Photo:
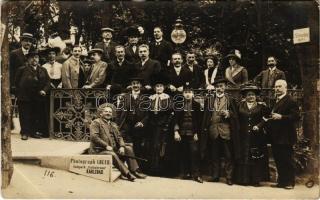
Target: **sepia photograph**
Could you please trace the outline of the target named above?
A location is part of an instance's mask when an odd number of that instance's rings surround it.
[[[249,0],[152,1],[148,0],[115,1],[93,0],[71,1],[16,1],[2,0],[1,5],[1,36],[1,196],[5,199],[319,199],[319,117],[320,75],[319,20],[320,0],[293,1]]]

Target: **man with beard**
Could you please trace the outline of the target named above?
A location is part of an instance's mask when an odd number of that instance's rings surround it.
[[[108,63],[110,63],[115,58],[114,51],[115,46],[118,44],[113,41],[112,40],[114,30],[113,29],[108,27],[105,27],[101,29],[102,33],[102,41],[97,43],[96,44],[94,48],[99,48],[103,50],[102,59],[104,61]]]
[[[152,89],[151,85],[153,85],[153,82],[158,75],[159,75],[161,70],[161,66],[159,62],[156,60],[150,59],[149,56],[149,49],[148,45],[143,44],[139,46],[139,53],[140,61],[136,64],[135,71],[136,76],[140,78],[144,81],[145,85],[145,89],[149,90]]]
[[[98,48],[93,48],[95,49],[91,49],[88,53],[91,58],[94,62],[92,66],[92,70],[87,80],[87,83],[82,87],[86,89],[93,88],[100,88],[104,87],[103,84],[105,80],[106,76],[106,70],[108,66],[107,63],[101,60],[103,50]]]
[[[150,104],[148,96],[142,94],[141,88],[143,79],[137,77],[131,79],[131,87],[132,91],[122,96],[120,106],[118,106],[118,110],[120,110],[119,117],[119,126],[122,133],[124,137],[125,142],[132,144],[135,152],[138,157],[146,158],[147,154],[147,149],[146,151],[147,143],[147,136],[148,132],[146,130],[147,123],[149,118],[148,112]]]
[[[190,70],[190,71],[192,74],[191,86],[193,89],[197,89],[201,87],[201,86],[204,82],[204,76],[203,72],[202,67],[197,64],[196,61],[195,53],[191,52],[188,52],[186,55],[186,64],[183,66],[185,67]]]
[[[80,65],[81,65],[80,57],[82,50],[80,46],[76,45],[75,45],[72,50],[72,56],[63,63],[61,72],[62,82],[62,87],[67,89],[78,88],[79,88],[79,74],[81,69]]]
[[[200,159],[198,139],[198,133],[200,133],[200,119],[201,121],[200,104],[194,100],[194,94],[192,89],[188,83],[186,83],[183,93],[183,106],[180,108],[175,108],[174,123],[175,121],[174,132],[174,138],[178,147],[178,156],[180,172],[179,177],[185,179],[192,177],[196,181],[203,184],[203,181],[200,175],[200,168],[199,170]]]
[[[190,83],[192,80],[192,74],[190,70],[185,67],[182,67],[183,59],[182,60],[182,55],[179,53],[174,53],[172,56],[172,63],[173,67],[168,70],[167,75],[169,84],[168,86],[171,93],[171,94],[175,94],[179,93],[181,94],[183,90],[183,87],[187,81],[188,82]]]
[[[267,63],[268,69],[264,70],[257,75],[254,79],[254,82],[259,86],[262,88],[273,88],[276,81],[280,79],[285,80],[286,80],[285,73],[277,68],[277,61],[275,57],[273,56],[269,56],[267,60]]]
[[[135,155],[132,147],[125,144],[117,125],[117,124],[112,121],[112,118],[115,117],[115,105],[108,103],[106,103],[99,106],[98,111],[99,118],[95,119],[90,126],[90,145],[89,154],[112,155],[113,165],[118,168],[123,176],[127,178],[129,181],[133,181],[137,178],[146,178],[146,175],[139,172],[139,166],[135,158],[127,158],[126,160],[128,168],[120,158],[124,155],[134,157]]]
[[[138,49],[138,45],[140,34],[137,28],[133,27],[129,27],[127,31],[128,41],[128,46],[125,47],[125,56],[127,61],[134,64],[139,62],[140,60]]]
[[[50,79],[47,72],[45,68],[41,67],[39,64],[39,57],[38,52],[34,50],[35,51],[30,51],[27,55],[27,61],[25,65],[21,67],[17,70],[15,79],[16,91],[18,106],[19,114],[19,118],[21,125],[21,140],[27,140],[29,136],[36,138],[41,138],[42,136],[46,136],[48,127],[46,124],[45,107],[45,97],[48,93],[50,88]]]
[[[277,184],[272,186],[275,187],[287,189],[293,189],[295,185],[295,176],[293,155],[294,153],[293,146],[297,140],[297,135],[295,127],[295,123],[299,118],[299,111],[297,103],[293,100],[291,96],[287,94],[287,81],[279,79],[275,83],[275,87],[276,101],[273,106],[271,114],[270,119],[266,119],[267,123],[268,132],[270,135],[273,155],[276,165],[278,175]]]
[[[173,52],[173,49],[172,44],[164,39],[163,38],[163,32],[161,28],[162,27],[155,27],[154,30],[154,40],[150,45],[150,57],[153,59],[158,60],[161,64],[161,65],[165,70],[169,65],[171,56]]]
[[[21,67],[24,66],[26,61],[27,61],[26,56],[29,52],[32,46],[32,44],[34,41],[33,35],[30,33],[23,33],[21,37],[20,35],[21,44],[21,48],[16,49],[10,52],[10,76],[10,83],[11,93],[14,93],[14,89],[13,88],[15,87],[14,83],[16,72],[20,66]]]
[[[218,78],[213,85],[216,89],[216,95],[211,95],[205,100],[204,109],[204,113],[202,125],[201,148],[201,157],[204,157],[205,151],[206,153],[206,148],[210,148],[211,152],[211,166],[213,171],[212,182],[219,182],[220,176],[220,167],[221,163],[220,161],[223,153],[225,159],[225,163],[224,170],[226,174],[226,182],[229,186],[233,184],[232,180],[234,167],[234,161],[238,159],[240,150],[239,135],[239,122],[237,112],[236,103],[234,99],[225,94],[225,89],[227,80],[222,78]]]

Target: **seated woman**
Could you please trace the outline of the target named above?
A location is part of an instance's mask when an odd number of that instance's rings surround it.
[[[241,55],[239,51],[237,50],[233,50],[235,51],[231,53],[226,56],[227,60],[228,59],[230,66],[226,69],[225,74],[225,76],[228,81],[228,87],[234,88],[238,88],[243,84],[244,84],[248,82],[248,73],[245,67],[241,66],[239,63],[241,59]]]
[[[131,146],[125,144],[123,139],[120,133],[117,124],[110,120],[115,116],[115,105],[108,103],[106,103],[99,106],[98,111],[99,118],[95,119],[90,126],[90,138],[91,142],[90,145],[89,154],[97,154],[112,155],[113,162],[114,166],[118,168],[123,176],[125,176],[129,181],[133,181],[137,178],[146,178],[146,176],[139,171],[139,167],[137,161],[133,157],[135,157],[133,150]],[[125,155],[129,156],[132,158],[127,158],[126,160],[128,168],[120,158]]]
[[[245,100],[240,102],[238,109],[240,129],[240,159],[236,165],[235,176],[235,182],[242,185],[248,185],[259,186],[261,181],[269,181],[268,153],[266,139],[264,134],[262,130],[265,124],[263,117],[267,117],[270,113],[269,109],[267,107],[264,103],[256,101],[259,90],[256,86],[250,85],[252,86],[246,86],[241,89],[241,93],[245,98]]]

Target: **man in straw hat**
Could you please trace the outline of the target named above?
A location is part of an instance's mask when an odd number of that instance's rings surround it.
[[[108,103],[104,103],[98,107],[98,112],[99,118],[93,120],[90,126],[90,140],[91,140],[89,152],[91,154],[99,154],[112,155],[113,161],[114,166],[118,168],[123,176],[125,176],[129,181],[133,181],[137,178],[146,178],[146,175],[139,172],[139,166],[137,162],[133,157],[135,157],[134,151],[131,146],[126,145],[123,139],[118,127],[116,123],[111,120],[115,117],[115,105]],[[130,156],[131,158],[127,157],[126,161],[128,166],[128,168],[120,158],[125,155]]]
[[[43,136],[48,136],[48,128],[46,124],[45,107],[45,97],[48,93],[50,88],[50,80],[47,72],[44,68],[39,65],[39,58],[38,51],[34,50],[29,52],[26,56],[27,60],[26,64],[18,69],[16,73],[15,82],[17,92],[16,92],[18,103],[19,114],[19,118],[21,125],[21,140],[27,140],[29,136],[36,138],[40,138]]]
[[[211,154],[211,161],[213,173],[212,182],[219,182],[220,174],[220,169],[222,153],[224,154],[225,161],[225,165],[224,169],[226,173],[226,182],[229,186],[233,184],[232,178],[233,176],[234,162],[239,156],[239,137],[238,133],[239,125],[236,104],[234,99],[227,95],[225,93],[226,84],[227,80],[223,78],[217,78],[213,84],[217,92],[213,95],[211,95],[205,100],[204,109],[204,113],[202,127],[201,148],[202,158],[206,150],[206,148],[210,148]]]
[[[102,59],[104,61],[108,63],[110,63],[115,58],[115,54],[114,49],[115,51],[115,47],[118,44],[113,41],[112,40],[114,29],[113,29],[109,27],[103,27],[102,29],[101,27],[102,37],[102,41],[95,44],[94,48],[99,48],[103,50]]]

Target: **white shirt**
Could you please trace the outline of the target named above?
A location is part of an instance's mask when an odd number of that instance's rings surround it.
[[[250,111],[251,108],[256,106],[256,102],[247,102],[247,105]]]
[[[155,39],[156,43],[156,45],[160,45],[160,44],[162,40],[162,38],[158,39]]]
[[[29,51],[29,50],[26,49],[22,47],[22,51],[24,55],[27,55]]]
[[[269,68],[269,74],[273,74],[274,70],[275,72],[276,67],[272,67],[274,68]]]
[[[117,59],[118,64],[121,66],[122,66],[124,59],[122,60]]]
[[[277,102],[281,100],[284,96],[286,96],[287,93],[282,94],[281,96],[277,97]]]
[[[181,65],[180,67],[174,67],[176,73],[179,77],[179,75],[181,71],[181,67],[182,69]]]
[[[134,53],[136,52],[136,48],[137,48],[135,44],[133,47],[132,45],[132,49]]]
[[[137,91],[132,91],[132,95],[134,99],[138,99],[136,98],[140,95],[140,91],[135,92]]]
[[[216,93],[216,95],[218,98],[222,98],[225,94],[224,93],[220,94]]]
[[[144,66],[144,65],[148,60],[150,58],[145,59],[147,60],[142,61],[142,66]]]
[[[46,69],[51,80],[52,79],[59,79],[61,78],[61,74],[62,64],[59,63],[55,61],[53,64],[52,64],[48,62],[41,66],[44,67]]]

